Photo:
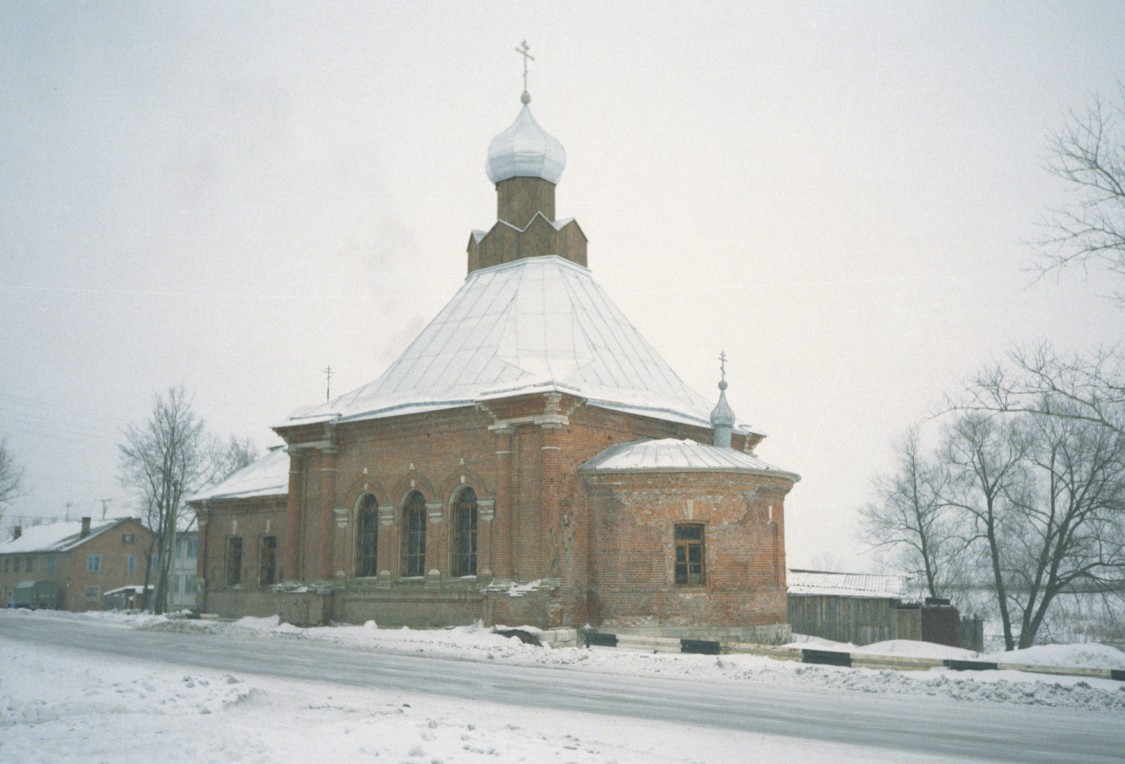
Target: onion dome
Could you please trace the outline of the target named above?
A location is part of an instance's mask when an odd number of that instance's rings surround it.
[[[729,448],[731,444],[731,435],[736,419],[735,414],[726,399],[725,392],[728,385],[725,380],[725,369],[724,377],[718,385],[720,392],[719,401],[710,414],[710,420],[713,430],[713,445],[718,447]]]
[[[493,139],[488,150],[487,175],[494,184],[515,177],[538,177],[556,185],[565,167],[566,153],[561,143],[541,128],[534,119],[526,103],[513,124]]]
[[[729,427],[733,427],[736,421],[736,417],[725,396],[726,381],[719,382],[720,396],[718,403],[711,413],[710,420],[713,427],[722,426]]]

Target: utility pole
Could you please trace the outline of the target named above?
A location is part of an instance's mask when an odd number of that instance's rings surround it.
[[[104,521],[106,518],[108,507],[108,503],[112,500],[108,498],[102,498],[100,500],[102,504],[102,515],[101,519]]]
[[[330,383],[332,376],[332,370],[329,364],[324,371],[326,375],[326,401],[330,400]]]

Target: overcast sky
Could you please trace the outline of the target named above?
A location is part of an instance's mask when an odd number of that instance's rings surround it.
[[[719,350],[728,353],[729,401],[741,419],[770,434],[757,455],[803,476],[786,503],[789,565],[867,566],[855,519],[873,474],[887,467],[891,442],[973,372],[1018,344],[1046,340],[1075,352],[1125,339],[1125,313],[1106,298],[1113,286],[1077,275],[1034,282],[1028,269],[1043,214],[1066,200],[1062,184],[1044,171],[1047,137],[1097,92],[1112,97],[1125,73],[1125,4],[1106,3],[732,3],[10,2],[0,4],[0,431],[24,469],[29,494],[8,509],[9,516],[76,516],[138,511],[115,477],[121,428],[147,417],[154,393],[183,383],[211,431],[252,437],[263,449],[290,410],[324,399],[327,364],[336,395],[376,378],[461,285],[469,232],[495,223],[495,193],[483,170],[488,142],[518,114],[522,68],[514,46],[529,40],[533,113],[569,152],[556,200],[558,217],[576,217],[590,241],[589,262],[595,278],[686,382],[707,397],[717,396]]]

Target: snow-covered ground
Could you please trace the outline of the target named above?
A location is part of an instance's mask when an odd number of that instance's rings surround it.
[[[473,627],[439,631],[381,630],[373,625],[296,629],[271,619],[244,619],[232,624],[148,616],[0,611],[0,761],[126,761],[159,749],[161,761],[351,761],[363,759],[421,762],[512,761],[720,762],[745,760],[747,755],[779,761],[930,761],[928,757],[881,749],[620,718],[606,719],[564,710],[523,708],[513,717],[511,707],[423,695],[182,668],[109,656],[100,661],[4,636],[3,620],[20,618],[86,620],[123,629],[215,632],[227,639],[278,651],[289,640],[322,640],[364,649],[526,666],[547,665],[623,675],[683,676],[709,682],[754,682],[807,687],[832,687],[870,693],[933,696],[950,702],[1079,708],[1118,724],[1125,709],[1125,683],[1089,678],[1028,674],[1012,671],[960,673],[943,670],[904,672],[806,665],[747,655],[704,656],[597,649],[535,647]],[[984,659],[1018,663],[1125,669],[1125,653],[1101,645],[1046,646]],[[974,654],[916,642],[892,642],[860,649],[874,653],[926,657],[979,657]]]

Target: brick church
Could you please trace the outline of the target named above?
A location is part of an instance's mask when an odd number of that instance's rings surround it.
[[[201,526],[199,607],[225,616],[278,614],[294,624],[376,621],[380,626],[430,627],[472,623],[566,627],[590,625],[623,633],[777,641],[788,636],[783,502],[799,476],[759,460],[753,451],[764,436],[737,420],[725,397],[726,381],[710,401],[688,388],[611,301],[587,268],[587,239],[576,220],[556,218],[555,190],[565,167],[565,148],[533,119],[526,90],[518,117],[488,147],[487,172],[497,194],[497,220],[488,231],[473,231],[468,243],[467,277],[445,307],[377,380],[325,403],[298,410],[274,428],[286,445],[191,500]]]

